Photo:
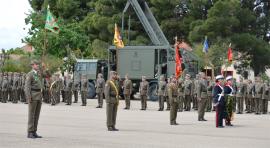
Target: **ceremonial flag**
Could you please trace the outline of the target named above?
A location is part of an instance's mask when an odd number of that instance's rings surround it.
[[[182,65],[182,63],[179,52],[179,48],[178,43],[175,47],[175,75],[177,79],[181,76],[182,70],[181,63]]]
[[[208,53],[209,45],[208,44],[207,37],[205,37],[203,48],[203,52],[206,53]]]
[[[230,43],[228,50],[227,56],[228,58],[228,62],[231,63],[233,59],[233,54],[231,46],[231,45]]]
[[[49,9],[49,4],[47,10],[47,14],[45,28],[46,29],[54,33],[57,33],[58,34],[60,30],[58,25],[57,22],[57,21],[53,16]]]
[[[115,28],[114,39],[114,44],[116,47],[117,48],[123,48],[124,46],[124,42],[123,44],[122,38],[120,34],[119,30],[117,26],[117,24],[115,24]]]

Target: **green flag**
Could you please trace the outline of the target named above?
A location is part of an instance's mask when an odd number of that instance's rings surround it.
[[[57,33],[58,34],[60,30],[58,25],[57,22],[57,21],[53,16],[49,9],[49,5],[47,9],[47,14],[45,28],[46,29],[54,33]]]

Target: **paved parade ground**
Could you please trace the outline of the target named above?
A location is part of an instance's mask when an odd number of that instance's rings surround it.
[[[72,104],[72,106],[67,106],[62,103],[56,106],[51,106],[47,104],[43,104],[39,122],[38,133],[44,137],[40,139],[30,139],[26,138],[27,115],[27,104],[16,104],[8,103],[4,104],[0,103],[0,148],[78,148],[82,147],[89,148],[177,148],[188,148],[192,147],[199,148],[208,148],[212,147],[227,148],[270,148],[270,114],[264,115],[244,114],[235,116],[235,120],[233,122],[234,126],[220,129],[215,128],[214,120],[215,112],[206,113],[207,122],[197,122],[197,114],[195,111],[187,112],[178,112],[178,116],[177,121],[180,125],[176,126],[169,125],[169,111],[158,112],[158,102],[148,102],[148,111],[140,111],[140,101],[131,101],[131,110],[123,110],[125,102],[121,101],[119,107],[116,126],[121,131],[115,131],[111,132],[107,131],[106,124],[105,108],[100,109],[96,109],[97,100],[88,100],[88,105],[85,107],[80,106],[81,103]]]

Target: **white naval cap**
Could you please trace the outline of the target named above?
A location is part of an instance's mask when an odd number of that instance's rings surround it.
[[[226,81],[230,80],[234,77],[230,76],[227,76],[226,79]]]
[[[223,75],[217,75],[216,78],[216,80],[223,79],[224,79]]]

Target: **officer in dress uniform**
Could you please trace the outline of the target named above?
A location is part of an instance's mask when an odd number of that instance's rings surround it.
[[[105,85],[105,91],[104,91],[106,102],[106,107],[107,125],[108,131],[117,131],[119,130],[115,128],[116,122],[117,111],[119,103],[119,93],[120,89],[117,78],[117,73],[114,71],[110,71],[110,79],[108,80],[107,81]]]
[[[225,103],[225,116],[226,114],[225,118],[226,126],[234,126],[231,123],[231,122],[233,118],[234,102],[233,103],[234,99],[235,96],[234,93],[235,90],[233,88],[233,78],[232,76],[228,76],[227,75],[226,80],[227,81],[224,87],[224,91],[225,101],[226,105]]]
[[[213,101],[216,113],[216,127],[218,128],[222,128],[224,127],[223,124],[224,113],[225,109],[225,105],[224,90],[222,82],[223,82],[224,77],[222,75],[218,75],[217,77],[216,75],[216,84],[213,89]]]
[[[39,117],[41,109],[42,101],[42,89],[43,87],[41,75],[39,71],[39,62],[35,60],[31,62],[32,68],[32,70],[27,74],[25,84],[25,89],[24,87],[26,97],[28,101],[28,133],[27,137],[30,138],[43,138],[37,134],[37,129]]]

